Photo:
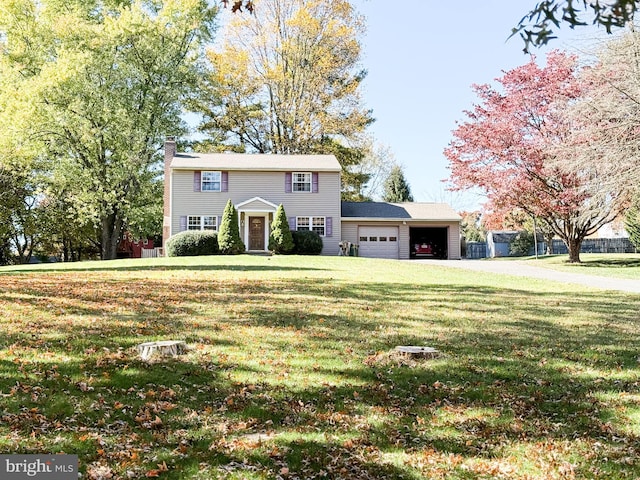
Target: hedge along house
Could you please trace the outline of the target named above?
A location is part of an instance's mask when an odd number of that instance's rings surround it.
[[[278,205],[283,204],[291,230],[314,230],[321,236],[323,241],[322,255],[339,255],[341,241],[358,244],[361,256],[405,259],[413,255],[455,259],[460,258],[459,226],[461,218],[445,204],[421,203],[392,204],[379,202],[355,203],[341,201],[340,164],[333,155],[290,155],[222,153],[218,154],[176,153],[176,143],[169,139],[165,145],[164,172],[165,176],[163,236],[164,240],[184,230],[218,230],[226,203],[230,199],[238,211],[240,234],[248,252],[267,252],[271,224]]]
[[[420,258],[460,259],[460,224],[461,218],[448,204],[436,203],[425,203],[343,202],[341,211],[342,235],[344,240],[358,244],[360,256],[368,257],[401,259]]]
[[[175,141],[170,140],[165,143],[164,171],[165,175],[163,236],[165,240],[183,230],[218,230],[226,203],[230,199],[238,211],[240,236],[249,252],[267,252],[271,224],[278,205],[282,204],[288,217],[289,225],[292,230],[314,230],[321,236],[323,241],[323,254],[337,254],[341,238],[340,219],[340,178],[341,166],[333,155],[291,155],[222,153],[218,154],[176,153]]]

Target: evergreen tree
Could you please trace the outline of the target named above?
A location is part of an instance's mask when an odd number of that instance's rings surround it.
[[[277,210],[272,223],[269,239],[269,250],[270,250],[277,254],[287,254],[292,252],[295,247],[285,211],[282,204],[280,204]]]
[[[626,213],[625,218],[625,228],[629,235],[630,240],[636,249],[640,249],[640,196],[637,196],[635,200]]]
[[[383,201],[396,203],[407,202],[413,202],[414,200],[410,190],[410,188],[405,178],[401,166],[395,166],[391,171],[385,183],[384,188]]]
[[[220,251],[222,254],[231,255],[243,253],[245,250],[245,246],[240,237],[238,222],[238,216],[237,211],[229,198],[224,210],[218,234],[218,242]]]

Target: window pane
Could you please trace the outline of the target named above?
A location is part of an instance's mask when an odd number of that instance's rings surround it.
[[[389,241],[391,242],[395,242],[397,241],[397,237],[389,237]]]
[[[366,242],[368,238],[369,237],[363,236],[362,235],[359,239],[360,242]]]
[[[201,228],[201,217],[199,216],[189,216],[188,218],[188,222],[187,229],[190,230],[200,230]]]
[[[292,192],[311,192],[311,181],[312,177],[311,173],[302,173],[294,172],[292,175]]]
[[[323,217],[313,217],[312,222],[313,226],[312,230],[318,234],[318,235],[323,236],[325,235],[325,218]]]
[[[381,242],[385,242],[387,241],[387,237],[381,236],[380,238],[379,236],[379,241]]]
[[[221,191],[221,172],[217,171],[204,171],[201,173],[202,183],[201,191]]]
[[[370,242],[375,242],[377,241],[377,237],[373,236],[370,236],[369,239]]]
[[[213,230],[213,231],[217,230],[217,217],[213,216],[206,216],[202,218],[204,219],[203,228],[205,230]]]
[[[310,230],[310,224],[309,217],[297,217],[296,222],[296,226],[297,230]]]

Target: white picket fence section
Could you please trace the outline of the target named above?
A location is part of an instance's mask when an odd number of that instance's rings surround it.
[[[161,257],[163,253],[161,247],[157,247],[153,249],[147,249],[143,248],[142,251],[142,258],[154,258]]]

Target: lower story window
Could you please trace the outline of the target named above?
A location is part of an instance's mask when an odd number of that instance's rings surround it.
[[[312,222],[312,230],[321,236],[325,236],[325,218],[323,217],[313,217]]]
[[[321,236],[325,236],[326,230],[326,226],[325,217],[296,217],[296,230],[310,230],[315,232]]]
[[[188,216],[188,221],[187,226],[188,230],[206,230],[217,231],[217,216]]]

